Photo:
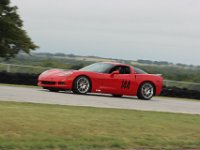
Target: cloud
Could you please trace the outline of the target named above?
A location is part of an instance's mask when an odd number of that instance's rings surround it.
[[[47,51],[83,54],[88,55],[96,55],[108,57],[130,59],[142,59],[165,60],[175,62],[190,63],[199,65],[200,63],[199,57],[200,53],[200,18],[200,0],[169,0],[165,1],[157,0],[142,0],[138,1],[134,0],[63,0],[56,1],[42,0],[12,0],[12,3],[19,7],[19,11],[24,21],[25,27],[33,39],[42,48],[38,51]]]

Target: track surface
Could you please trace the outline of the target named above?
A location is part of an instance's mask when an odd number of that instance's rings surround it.
[[[200,101],[186,100],[176,99],[172,98],[156,97],[149,101],[139,100],[135,97],[128,97],[116,98],[109,95],[99,95],[95,94],[83,95],[76,95],[69,92],[58,92],[60,93],[51,92],[38,88],[12,87],[14,86],[4,86],[0,85],[0,100],[3,101],[9,101],[26,102],[41,103],[56,104],[67,105],[82,106],[86,106],[106,108],[131,109],[141,110],[156,111],[168,112],[183,113],[196,114],[200,114]]]

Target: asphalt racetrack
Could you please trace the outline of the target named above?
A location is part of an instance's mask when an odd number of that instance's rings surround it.
[[[110,95],[95,94],[81,95],[72,94],[71,92],[50,92],[46,90],[39,88],[20,87],[0,85],[0,101],[6,101],[29,102],[35,103],[58,104],[63,105],[84,106],[104,108],[130,109],[141,110],[151,111],[170,112],[181,113],[196,114],[200,114],[200,101],[189,100],[173,98],[163,97],[155,97],[148,101],[142,100],[140,100],[135,97],[125,97],[119,98],[113,97]]]

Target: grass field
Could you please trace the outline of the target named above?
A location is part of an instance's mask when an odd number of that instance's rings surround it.
[[[84,107],[78,107],[54,105],[23,103],[7,102],[0,102],[0,149],[18,149],[23,150],[32,149],[36,150],[41,149],[70,149],[78,150],[81,149],[85,150],[92,149],[98,150],[105,149],[112,150],[125,149],[171,149],[175,150],[194,149],[200,149],[200,115],[193,115],[169,113],[165,113],[142,111],[126,110],[108,109],[104,109]]]

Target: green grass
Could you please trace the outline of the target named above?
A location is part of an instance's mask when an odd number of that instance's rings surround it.
[[[109,150],[128,149],[171,149],[175,150],[194,149],[200,149],[200,115],[179,114],[171,113],[164,113],[143,111],[108,109],[66,106],[41,104],[22,103],[10,102],[0,102],[0,149],[17,149],[23,150],[32,149],[36,150],[41,149],[64,149],[84,150],[93,149],[98,150],[105,149]]]

